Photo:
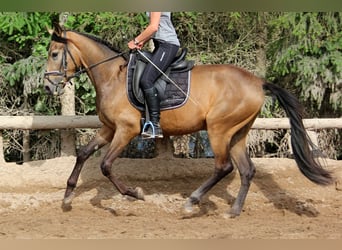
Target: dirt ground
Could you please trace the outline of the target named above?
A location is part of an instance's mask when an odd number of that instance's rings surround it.
[[[145,193],[145,201],[138,201],[120,195],[101,174],[99,167],[100,157],[92,157],[86,164],[80,178],[71,210],[65,213],[61,207],[66,182],[75,162],[75,157],[63,157],[49,160],[29,162],[19,165],[13,163],[0,164],[0,239],[122,239],[126,238],[143,239],[256,239],[342,239],[342,161],[327,160],[327,168],[334,171],[337,179],[335,185],[327,187],[321,187],[311,183],[299,172],[294,161],[290,159],[269,159],[253,158],[257,172],[252,184],[241,217],[228,220],[224,215],[229,209],[237,193],[240,183],[239,173],[234,172],[211,190],[206,196],[193,214],[188,215],[183,212],[183,206],[187,197],[213,172],[213,159],[181,159],[173,158],[131,159],[121,158],[114,162],[113,171],[124,181],[133,186],[141,186]]]

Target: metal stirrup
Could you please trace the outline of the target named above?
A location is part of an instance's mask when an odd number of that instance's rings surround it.
[[[146,139],[155,138],[155,128],[152,122],[151,121],[147,121],[146,123],[145,121],[142,131],[141,135],[142,134],[143,134],[147,132],[148,128],[148,126],[151,126],[152,130],[152,135],[148,137],[146,137],[142,136],[143,139]]]

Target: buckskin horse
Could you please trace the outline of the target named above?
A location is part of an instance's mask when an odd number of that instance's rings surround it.
[[[323,167],[313,155],[311,150],[314,146],[308,137],[302,122],[303,108],[295,97],[286,90],[274,84],[268,82],[239,67],[227,64],[215,65],[195,65],[191,71],[191,81],[188,101],[183,105],[174,109],[165,110],[161,112],[161,125],[165,136],[188,134],[201,130],[207,130],[214,157],[214,174],[192,193],[185,203],[185,211],[191,212],[193,208],[209,190],[236,167],[240,173],[241,184],[236,198],[227,215],[231,217],[240,216],[252,179],[255,174],[255,167],[246,150],[246,143],[247,135],[260,111],[266,94],[274,95],[289,118],[291,129],[291,141],[294,158],[301,173],[311,181],[320,185],[327,185],[333,183],[333,178],[331,173]],[[109,147],[100,165],[103,175],[108,178],[121,194],[144,200],[144,195],[142,189],[138,187],[129,187],[117,178],[111,170],[113,162],[120,154],[128,143],[141,132],[141,122],[142,112],[132,105],[128,98],[126,89],[127,71],[127,59],[118,51],[112,48],[102,40],[88,34],[64,29],[56,23],[53,29],[48,54],[44,85],[46,91],[58,95],[62,94],[65,84],[72,78],[82,73],[87,73],[96,91],[96,105],[98,116],[103,125],[93,139],[77,153],[76,163],[68,180],[63,202],[65,206],[70,205],[74,196],[74,192],[80,173],[85,162],[95,151],[109,143]]]

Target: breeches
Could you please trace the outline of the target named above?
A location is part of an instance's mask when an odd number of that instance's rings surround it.
[[[151,60],[161,71],[165,72],[166,68],[167,69],[174,59],[178,51],[179,47],[175,45],[167,43],[160,42],[158,41],[154,41],[155,47]],[[153,87],[155,82],[161,74],[159,70],[154,66],[150,63],[148,63],[145,68],[140,81],[140,85],[143,90],[152,88]]]

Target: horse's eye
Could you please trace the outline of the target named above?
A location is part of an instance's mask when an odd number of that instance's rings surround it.
[[[53,59],[57,59],[58,56],[58,52],[52,52],[51,55]]]

